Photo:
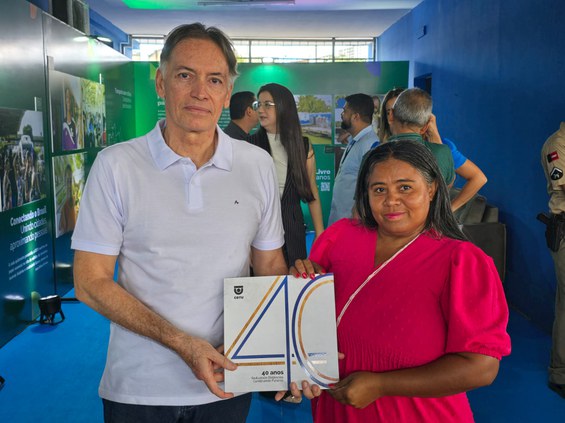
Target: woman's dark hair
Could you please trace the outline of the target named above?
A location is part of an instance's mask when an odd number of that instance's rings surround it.
[[[415,168],[423,177],[428,184],[436,183],[437,189],[431,203],[424,230],[430,230],[433,235],[447,237],[460,240],[467,239],[459,227],[452,211],[447,187],[442,176],[434,156],[424,145],[415,141],[402,140],[381,144],[367,153],[360,169],[355,192],[355,207],[361,222],[365,227],[376,229],[378,225],[372,213],[369,200],[369,179],[375,166],[390,159],[394,159],[405,162]]]
[[[220,48],[227,63],[232,83],[238,75],[237,68],[237,60],[231,40],[219,29],[213,26],[207,27],[200,22],[189,24],[184,24],[176,27],[167,35],[164,46],[161,53],[160,60],[161,67],[165,66],[170,59],[173,49],[181,42],[188,39],[200,39],[209,40],[213,42]]]
[[[380,117],[378,135],[380,141],[385,142],[392,135],[390,126],[388,122],[386,107],[389,100],[398,97],[405,89],[403,88],[394,88],[388,91],[381,103]]]
[[[306,166],[306,161],[308,157],[308,144],[304,140],[302,133],[295,100],[293,95],[289,89],[279,84],[274,83],[270,83],[260,87],[257,97],[263,92],[267,92],[272,95],[275,106],[277,128],[276,132],[279,134],[281,143],[286,151],[288,159],[288,171],[301,199],[306,202],[310,202],[315,199],[310,186],[310,181]],[[266,138],[266,130],[262,127],[258,130],[265,132]]]

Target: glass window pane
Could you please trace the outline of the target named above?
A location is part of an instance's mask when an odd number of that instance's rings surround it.
[[[335,41],[335,61],[373,61],[373,40],[363,41],[358,41]]]
[[[132,38],[132,60],[137,61],[159,61],[162,48],[164,44],[164,38]]]
[[[238,62],[242,63],[246,63],[249,62],[250,51],[249,46],[249,40],[232,40],[232,42],[236,51],[236,55]]]
[[[374,40],[334,40],[297,40],[263,40],[235,39],[233,42],[238,62],[265,63],[265,62],[284,63],[296,62],[313,63],[353,61],[373,61]],[[145,61],[158,61],[164,42],[164,37],[134,37],[132,45],[132,60]],[[333,50],[335,45],[335,53]]]

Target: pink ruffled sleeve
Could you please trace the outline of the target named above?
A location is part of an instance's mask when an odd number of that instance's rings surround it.
[[[510,353],[511,347],[510,338],[506,330],[508,321],[508,308],[501,281],[492,259],[476,246],[469,242],[462,242],[452,253],[450,276],[441,298],[442,306],[448,325],[448,331],[446,353],[467,352],[477,353],[494,357],[498,359]]]
[[[310,260],[322,266],[326,272],[332,272],[331,265],[332,261],[331,256],[333,248],[340,235],[346,230],[351,227],[350,219],[343,218],[329,226],[316,240],[312,247],[309,257]]]

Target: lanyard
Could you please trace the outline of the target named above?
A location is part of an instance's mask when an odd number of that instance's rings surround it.
[[[337,319],[336,327],[338,327],[344,314],[348,308],[351,303],[358,294],[373,277],[375,276],[389,263],[399,254],[418,238],[419,238],[420,234],[409,242],[381,265],[366,278],[366,279],[356,290],[350,297],[339,315]]]
[[[340,173],[342,168],[343,163],[344,163],[346,158],[356,141],[357,140],[352,139],[350,143],[348,144],[346,149],[340,161],[340,163],[338,173]]]

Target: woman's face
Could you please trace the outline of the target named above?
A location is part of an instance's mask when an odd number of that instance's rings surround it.
[[[275,102],[270,92],[264,91],[258,95],[258,100],[261,105],[257,110],[258,115],[260,124],[267,132],[273,134],[277,133],[277,126],[276,107],[271,105]]]
[[[379,235],[386,235],[396,237],[414,237],[423,230],[436,189],[436,184],[428,184],[420,172],[411,165],[405,162],[391,158],[374,166],[373,170],[369,178],[368,189],[369,202],[373,216],[377,222]]]
[[[386,116],[389,126],[389,128],[392,122],[392,110],[397,97],[393,97],[386,101],[385,110]]]

